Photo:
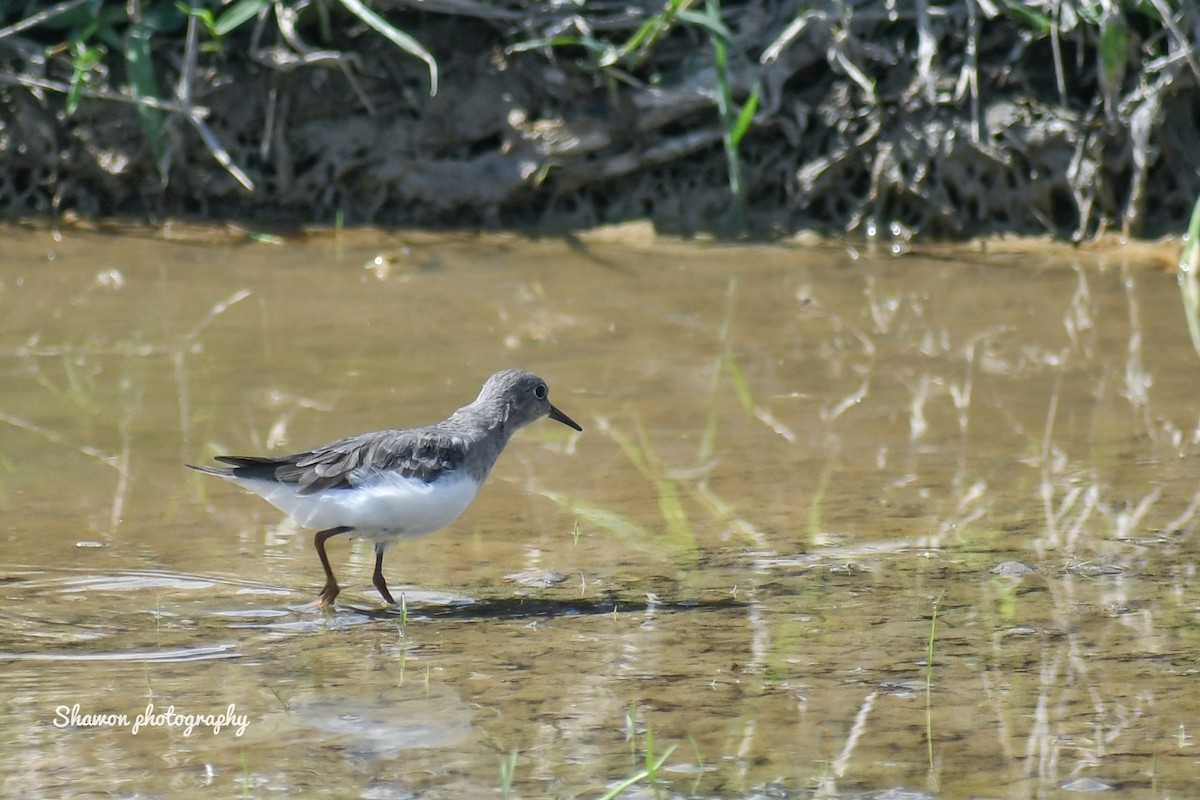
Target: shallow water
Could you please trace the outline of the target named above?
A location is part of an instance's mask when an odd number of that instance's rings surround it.
[[[669,755],[623,797],[1041,797],[1108,788],[1123,797],[1185,797],[1195,786],[1200,700],[1197,683],[1198,372],[1173,278],[1148,251],[1089,252],[1033,247],[1001,254],[965,249],[898,258],[841,247],[732,247],[647,240],[633,231],[570,242],[352,232],[280,242],[8,229],[0,237],[0,495],[4,557],[0,575],[0,795],[29,797],[166,796],[496,797],[597,797]],[[311,607],[323,581],[310,533],[292,529],[262,500],[184,468],[220,453],[290,452],[364,430],[430,423],[473,398],[488,373],[520,365],[546,377],[555,403],[584,426],[582,435],[547,420],[518,433],[469,511],[446,530],[391,549],[384,570],[404,609],[384,609],[369,581],[374,555],[365,543],[330,543],[343,594],[332,614]]]

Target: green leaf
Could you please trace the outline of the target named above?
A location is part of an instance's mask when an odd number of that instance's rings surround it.
[[[206,8],[193,7],[179,0],[177,0],[176,7],[179,11],[188,16],[194,17],[200,21],[211,38],[218,38],[217,26],[216,19],[211,10]]]
[[[87,31],[86,35],[79,37],[85,39],[91,36],[97,26],[124,22],[128,19],[123,4],[115,5],[109,4],[96,11],[92,2],[81,7],[77,6],[41,21],[38,26],[53,30],[75,29]],[[0,4],[1,9],[6,4]],[[73,34],[72,39],[76,38]]]
[[[574,33],[564,33],[548,37],[521,41],[509,46],[505,49],[506,54],[525,52],[540,49],[546,47],[556,47],[577,46],[582,47],[592,52],[601,54],[601,61],[609,59],[611,54],[616,52],[612,46],[592,37],[584,37]],[[612,56],[612,63],[617,60]]]
[[[1033,29],[1042,35],[1046,35],[1052,30],[1053,24],[1050,18],[1031,5],[1024,3],[1009,0],[1001,5],[1007,15]]]
[[[223,36],[231,32],[249,20],[255,18],[260,12],[271,4],[271,0],[239,0],[227,8],[216,21],[215,28],[217,36]]]
[[[186,21],[189,9],[183,3],[176,5],[169,3],[142,3],[142,10],[137,22],[156,34],[172,33],[181,30]],[[179,8],[178,5],[184,5],[184,8]]]
[[[743,137],[749,128],[759,104],[760,96],[760,87],[755,85],[734,123],[729,135],[730,142],[734,148],[738,147]]]
[[[690,7],[695,0],[669,0],[664,11],[651,17],[645,22],[616,50],[616,54],[608,64],[602,63],[601,66],[607,66],[636,51],[645,52],[655,44],[665,31],[669,30],[679,18],[679,15]]]
[[[703,13],[687,10],[679,12],[678,17],[683,22],[705,29],[711,34],[718,36],[723,42],[736,46],[732,33],[724,24],[720,17],[711,11]]]
[[[1127,4],[1131,11],[1135,11],[1144,16],[1156,25],[1162,25],[1163,19],[1159,11],[1150,0],[1135,0],[1137,1]]]
[[[91,73],[102,60],[105,52],[102,48],[88,45],[83,39],[75,39],[70,45],[72,72],[66,99],[66,112],[69,117],[76,112],[84,89]]]
[[[162,100],[152,58],[150,45],[152,28],[138,23],[130,25],[125,37],[124,56],[130,79],[130,89],[134,99],[147,99]],[[149,144],[157,165],[161,165],[166,149],[166,139],[162,128],[163,116],[159,109],[140,103],[137,107],[143,133]]]
[[[1106,17],[1101,27],[1101,36],[1099,46],[1099,53],[1104,74],[1108,81],[1115,83],[1123,76],[1128,52],[1129,31],[1125,20],[1119,11],[1110,16]]]

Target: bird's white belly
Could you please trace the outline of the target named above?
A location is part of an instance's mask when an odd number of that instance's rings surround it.
[[[295,486],[267,481],[236,481],[262,497],[304,528],[323,530],[344,526],[355,529],[348,536],[384,541],[430,533],[450,523],[466,509],[476,494],[479,484],[465,476],[442,479],[432,483],[385,474],[376,483],[351,489],[330,489],[307,495],[298,494]]]

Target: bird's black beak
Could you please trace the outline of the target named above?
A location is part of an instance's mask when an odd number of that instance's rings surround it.
[[[582,431],[581,427],[564,413],[551,404],[549,414],[549,418],[564,424],[578,431]]]

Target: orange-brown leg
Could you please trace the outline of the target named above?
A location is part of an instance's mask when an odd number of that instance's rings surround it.
[[[331,537],[349,532],[353,528],[346,526],[340,526],[318,532],[315,536],[314,541],[325,575],[326,581],[319,598],[319,606],[326,607],[332,605],[340,590],[333,572],[325,550],[325,541]]]
[[[373,583],[385,601],[390,605],[395,605],[396,603],[389,591],[382,573],[382,564],[385,547],[382,543],[376,543],[375,548],[376,557],[373,578]]]

